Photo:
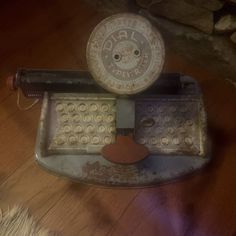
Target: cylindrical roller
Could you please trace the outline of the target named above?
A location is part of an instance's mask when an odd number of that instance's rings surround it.
[[[42,97],[45,91],[62,92],[67,92],[71,93],[73,92],[94,93],[106,92],[102,88],[97,85],[91,77],[90,73],[86,71],[63,71],[45,70],[23,69],[19,69],[15,76],[11,76],[7,78],[7,85],[10,89],[14,89],[21,88],[23,93],[26,97],[30,97],[37,98]]]

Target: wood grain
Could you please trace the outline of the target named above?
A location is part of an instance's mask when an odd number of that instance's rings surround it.
[[[26,112],[19,111],[16,106],[16,94],[6,89],[4,78],[20,67],[75,69],[86,69],[85,50],[87,40],[92,29],[104,16],[99,13],[82,1],[70,0],[37,1],[33,0],[9,0],[0,2],[0,103],[0,207],[4,209],[15,204],[24,204],[43,225],[64,235],[102,235],[116,235],[155,236],[184,235],[209,236],[236,235],[236,177],[235,173],[236,163],[236,90],[231,84],[204,68],[200,68],[184,58],[168,52],[165,71],[181,72],[195,77],[199,82],[204,94],[204,99],[208,115],[209,133],[213,141],[213,161],[201,172],[177,182],[153,188],[139,189],[108,189],[81,185],[50,174],[38,167],[33,158],[34,154],[34,147],[41,104]]]

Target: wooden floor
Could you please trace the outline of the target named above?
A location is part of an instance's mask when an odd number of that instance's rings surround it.
[[[154,188],[142,189],[131,189],[123,190],[84,186],[50,174],[39,168],[34,161],[34,146],[41,104],[26,112],[18,110],[16,104],[16,93],[6,90],[4,78],[8,75],[14,73],[18,67],[74,69],[86,69],[85,56],[85,48],[88,37],[92,29],[105,16],[98,13],[92,8],[78,0],[55,0],[51,1],[21,0],[0,1],[0,141],[0,207],[4,209],[15,204],[21,204],[29,208],[32,214],[40,221],[42,225],[67,236],[74,235],[102,235],[169,236],[182,235],[209,236],[236,235],[236,90],[231,84],[209,71],[205,68],[200,68],[183,58],[168,51],[166,71],[178,71],[194,76],[199,82],[202,88],[209,121],[209,132],[213,140],[213,162],[200,173],[176,183]]]

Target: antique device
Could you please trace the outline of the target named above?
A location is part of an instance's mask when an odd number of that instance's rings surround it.
[[[108,17],[95,27],[88,41],[86,54],[89,71],[57,71],[20,69],[15,76],[9,81],[12,88],[21,88],[25,96],[32,98],[43,98],[43,102],[38,132],[36,148],[36,159],[39,165],[50,171],[84,183],[112,186],[129,186],[138,187],[149,186],[169,181],[193,172],[203,167],[210,160],[209,149],[206,127],[206,117],[201,92],[196,81],[188,76],[179,74],[169,74],[161,73],[163,68],[165,52],[163,40],[160,34],[150,22],[141,16],[132,14],[119,14]]]

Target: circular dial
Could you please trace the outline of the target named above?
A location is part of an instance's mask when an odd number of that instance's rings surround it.
[[[160,34],[151,24],[147,19],[138,15],[124,13],[126,14],[119,14],[108,17],[96,26],[89,39],[86,52],[87,61],[90,72],[94,78],[102,87],[111,92],[118,94],[134,94],[142,91],[149,87],[158,77],[160,75],[164,62],[164,57],[165,53],[163,40]]]

